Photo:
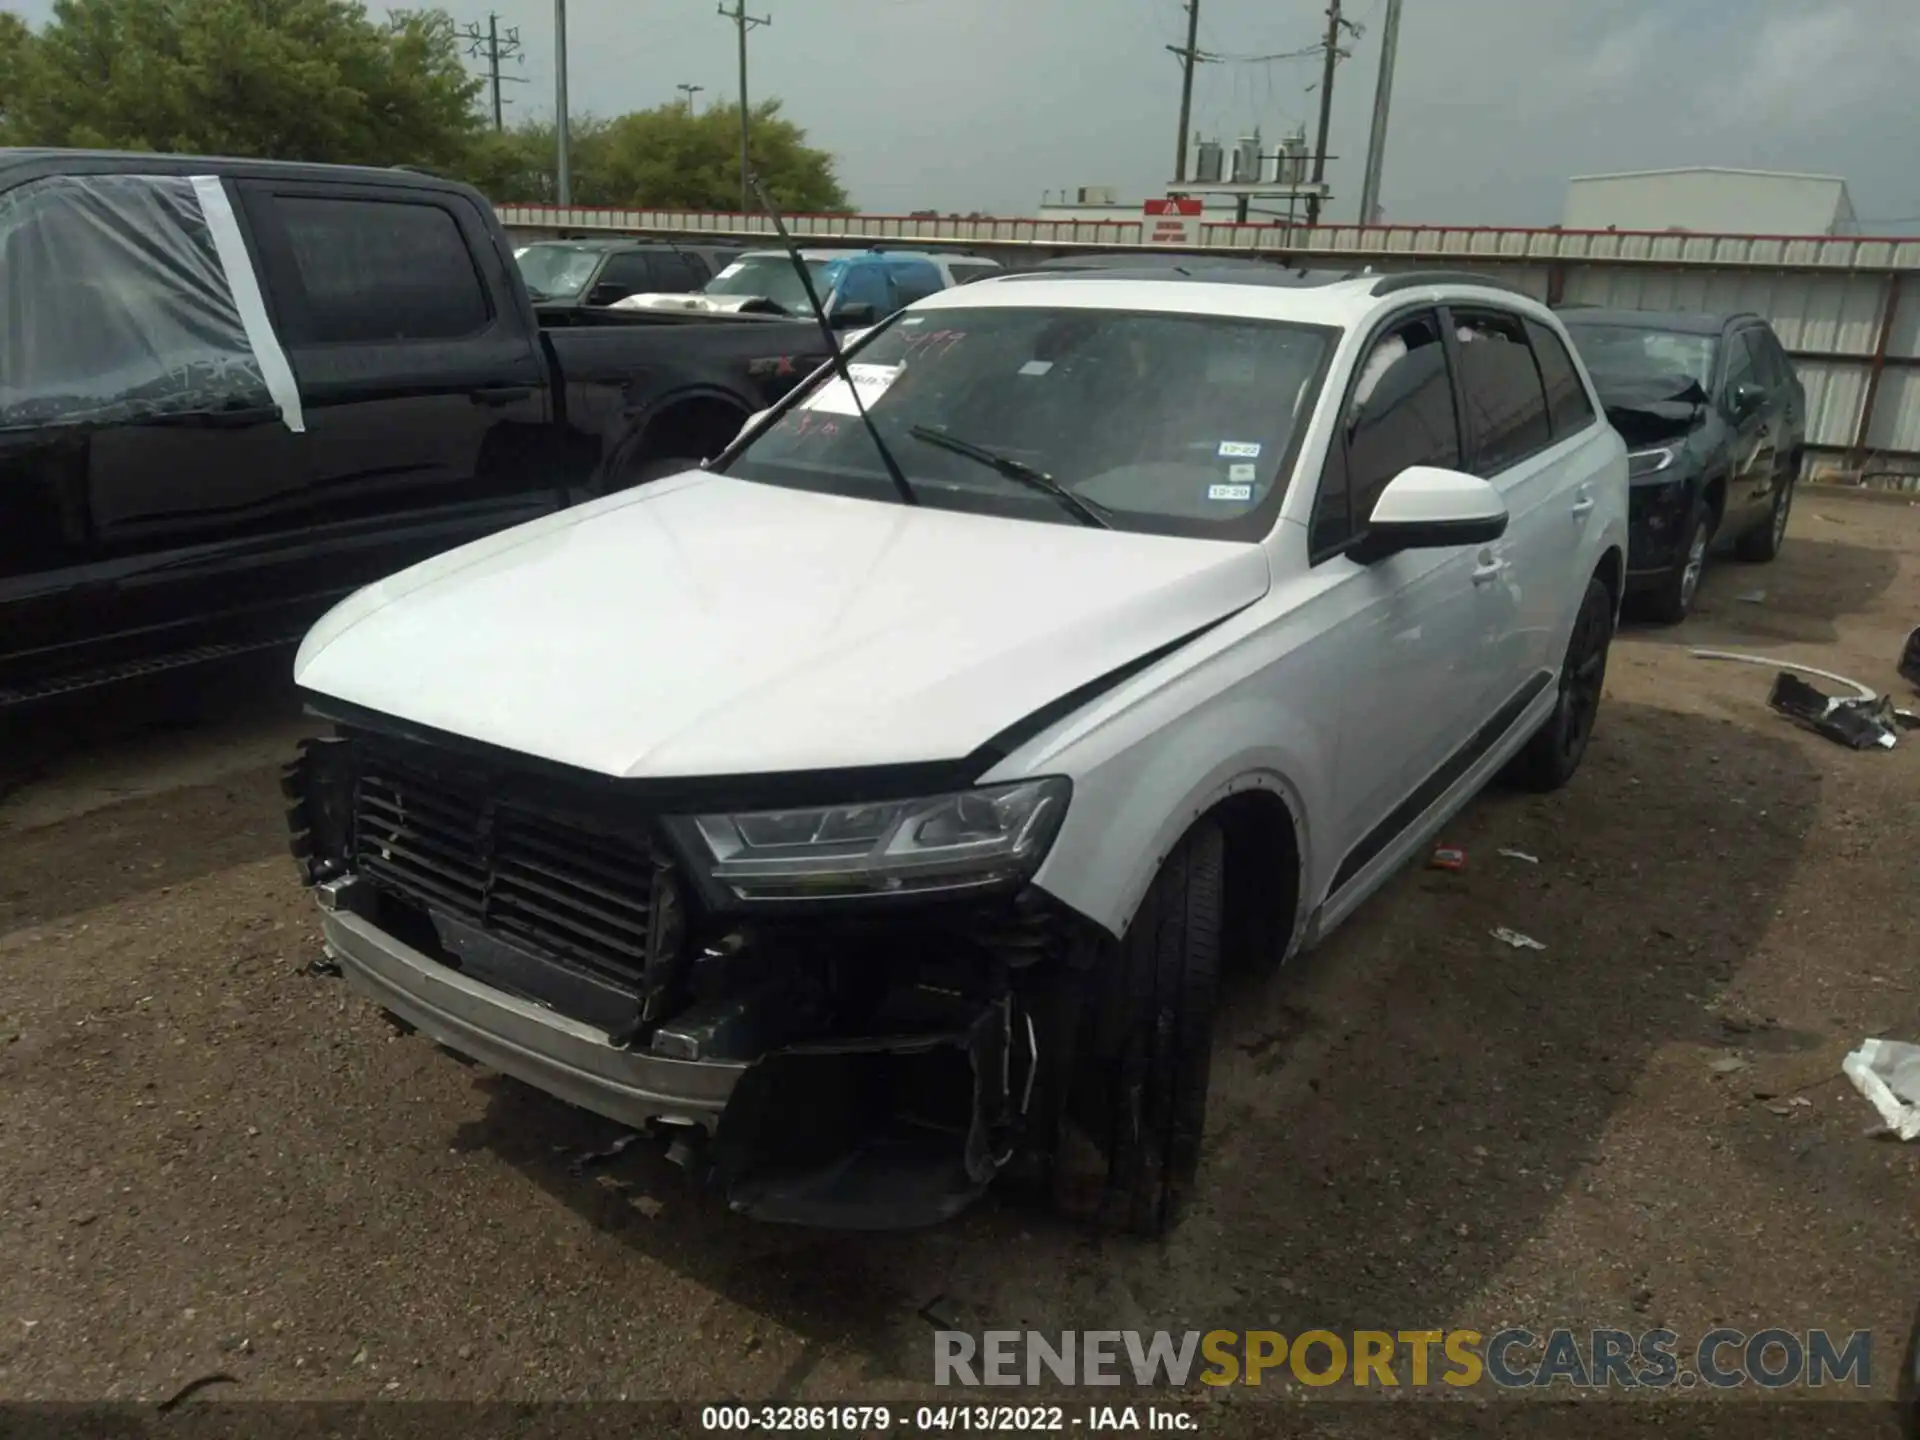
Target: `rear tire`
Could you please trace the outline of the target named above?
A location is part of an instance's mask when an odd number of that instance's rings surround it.
[[[1588,581],[1561,670],[1558,702],[1552,714],[1509,765],[1506,778],[1522,788],[1542,793],[1563,788],[1578,770],[1597,718],[1614,627],[1615,602],[1606,584],[1597,575]]]
[[[1055,1208],[1095,1227],[1150,1237],[1162,1236],[1176,1222],[1198,1169],[1206,1106],[1219,972],[1225,845],[1219,825],[1209,819],[1195,826],[1163,864],[1124,939],[1105,947],[1099,967],[1089,978],[1052,1172]]]
[[[1755,563],[1769,562],[1776,558],[1782,548],[1789,519],[1795,486],[1795,476],[1790,474],[1782,479],[1776,488],[1770,513],[1766,523],[1742,535],[1736,544],[1735,553],[1740,560]]]

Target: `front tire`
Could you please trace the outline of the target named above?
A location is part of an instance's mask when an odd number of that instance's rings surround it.
[[[1163,1235],[1176,1221],[1197,1172],[1205,1117],[1220,961],[1225,847],[1221,827],[1209,820],[1196,825],[1164,863],[1123,940],[1107,945],[1088,984],[1054,1160],[1053,1193],[1056,1208],[1095,1227],[1151,1237]]]
[[[1515,757],[1507,777],[1522,788],[1542,793],[1559,789],[1569,782],[1580,766],[1597,717],[1614,628],[1615,604],[1610,590],[1597,575],[1588,580],[1561,670],[1558,702],[1553,713]]]
[[[1690,614],[1697,596],[1713,534],[1713,517],[1704,497],[1695,497],[1673,567],[1647,595],[1644,603],[1647,616],[1660,624],[1677,625]]]
[[[1781,480],[1775,491],[1772,507],[1767,522],[1741,536],[1736,545],[1736,555],[1740,560],[1756,563],[1769,562],[1776,558],[1784,544],[1795,487],[1795,476],[1790,474]]]

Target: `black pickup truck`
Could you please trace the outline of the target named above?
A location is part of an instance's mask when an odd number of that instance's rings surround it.
[[[343,594],[436,552],[571,503],[687,468],[718,449],[828,355],[820,334],[788,320],[672,312],[598,312],[590,323],[541,324],[492,207],[472,188],[411,171],[96,152],[0,149],[0,713],[115,681],[287,643]]]

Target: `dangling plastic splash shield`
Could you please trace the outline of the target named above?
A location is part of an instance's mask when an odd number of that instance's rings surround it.
[[[273,408],[292,431],[304,429],[297,387],[274,332],[224,189],[211,177],[91,175],[48,177],[0,195],[0,416],[0,429],[104,425],[164,417]]]

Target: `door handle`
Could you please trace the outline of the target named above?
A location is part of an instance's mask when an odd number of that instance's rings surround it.
[[[1483,586],[1493,583],[1507,568],[1506,561],[1484,556],[1471,573],[1472,582],[1477,586]]]
[[[1595,502],[1591,495],[1583,490],[1577,493],[1575,502],[1570,509],[1574,518],[1583,519],[1595,508]]]
[[[530,398],[534,394],[532,385],[483,387],[469,392],[469,398],[474,404],[495,407],[503,406]]]

